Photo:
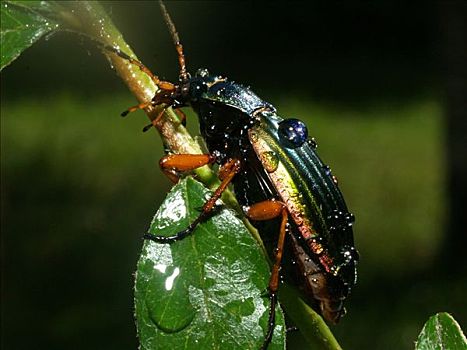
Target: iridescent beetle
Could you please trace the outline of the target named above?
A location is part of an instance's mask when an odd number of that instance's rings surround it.
[[[345,312],[343,303],[356,282],[356,267],[359,256],[354,246],[352,226],[355,217],[348,211],[336,179],[315,152],[316,143],[309,139],[306,125],[298,119],[283,119],[277,115],[274,107],[260,98],[248,88],[222,77],[211,75],[206,69],[200,69],[193,78],[187,73],[183,51],[176,29],[164,5],[161,1],[161,8],[178,53],[180,68],[180,76],[178,84],[162,81],[152,74],[146,66],[114,48],[107,48],[135,65],[148,74],[159,88],[152,100],[130,108],[122,113],[122,117],[135,110],[162,104],[177,111],[180,107],[191,106],[199,117],[200,131],[210,153],[202,155],[182,154],[173,154],[163,157],[160,162],[161,169],[175,182],[180,172],[189,171],[208,164],[218,163],[221,183],[212,196],[204,205],[199,216],[184,230],[173,236],[158,236],[147,234],[144,238],[161,243],[173,243],[194,232],[197,225],[209,216],[221,195],[229,184],[233,184],[235,193],[247,216],[257,223],[278,218],[280,223],[277,247],[271,255],[274,261],[268,287],[270,302],[268,329],[264,339],[263,348],[267,347],[271,340],[274,329],[279,275],[286,237],[294,260],[298,267],[302,288],[309,297],[311,302],[328,322],[337,323]],[[157,118],[150,126],[158,124]]]

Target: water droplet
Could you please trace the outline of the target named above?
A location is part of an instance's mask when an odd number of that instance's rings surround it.
[[[315,138],[312,138],[307,141],[307,142],[310,146],[311,147],[314,149],[316,149],[318,146],[316,141]]]
[[[327,165],[323,165],[323,169],[326,175],[329,176],[331,175],[331,170],[329,166]]]
[[[279,159],[275,152],[271,151],[267,151],[260,154],[261,161],[264,167],[267,172],[271,173],[277,170],[279,163]]]
[[[338,184],[338,180],[336,176],[332,175],[332,180],[337,186]]]
[[[352,213],[348,212],[345,216],[345,219],[350,223],[354,223],[355,221],[355,217]]]
[[[297,119],[286,119],[279,123],[278,133],[282,143],[287,147],[292,148],[300,147],[306,142],[308,137],[308,133],[306,125],[301,121]]]
[[[152,279],[148,285],[145,296],[145,301],[148,312],[149,319],[153,322],[155,326],[167,333],[171,333],[178,332],[186,328],[192,321],[195,315],[195,310],[189,299],[189,294],[182,277],[180,268],[172,265],[161,264],[154,265],[154,271],[152,274]],[[173,317],[174,313],[181,317]],[[183,309],[182,313],[179,311]]]

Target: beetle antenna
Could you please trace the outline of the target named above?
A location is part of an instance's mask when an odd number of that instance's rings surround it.
[[[159,1],[160,8],[165,20],[167,26],[172,37],[173,42],[177,51],[180,68],[180,73],[179,77],[181,81],[185,81],[185,80],[189,79],[189,75],[186,70],[185,57],[183,51],[183,47],[180,41],[178,33],[172,20],[162,0]]]

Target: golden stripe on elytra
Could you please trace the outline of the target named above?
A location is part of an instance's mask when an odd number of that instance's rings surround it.
[[[284,163],[287,158],[275,141],[265,132],[259,128],[254,128],[249,130],[249,135],[252,142],[252,145],[262,164],[268,173],[281,198],[286,204],[290,214],[297,226],[303,238],[308,239],[316,235],[310,216],[306,214],[307,210],[304,195],[300,193],[292,176],[289,172]],[[276,154],[276,160],[269,155]],[[271,145],[275,146],[273,150]]]
[[[253,128],[249,130],[249,137],[253,148],[272,181],[282,200],[287,206],[288,210],[298,229],[311,251],[318,255],[321,263],[328,272],[336,273],[333,269],[333,260],[323,246],[315,240],[310,238],[316,237],[318,233],[313,227],[313,223],[309,208],[307,207],[306,198],[310,201],[319,217],[321,221],[321,227],[325,228],[324,220],[313,195],[302,180],[292,162],[288,161],[288,157],[274,138],[261,128]],[[305,193],[301,193],[296,183],[300,183],[301,187]]]

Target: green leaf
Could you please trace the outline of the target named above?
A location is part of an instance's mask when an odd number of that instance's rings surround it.
[[[11,63],[15,59],[24,51],[43,36],[60,28],[59,22],[53,18],[53,13],[61,6],[53,2],[43,1],[3,1],[0,8],[1,12],[1,26],[0,31],[1,53],[1,61],[0,70]]]
[[[269,266],[257,242],[231,210],[222,208],[208,220],[198,226],[194,233],[180,241],[170,244],[160,244],[145,240],[137,269],[135,291],[136,316],[139,339],[142,349],[171,349],[182,348],[217,349],[259,349],[262,344],[267,327],[269,308],[269,298],[265,294],[270,272]],[[173,188],[152,221],[149,232],[156,235],[171,235],[186,228],[191,221],[199,215],[199,210],[211,193],[198,182],[189,177]],[[282,313],[279,306],[276,310],[276,326],[270,349],[285,349],[285,326]]]
[[[417,350],[467,350],[467,341],[459,325],[452,316],[447,313],[439,313],[429,318],[424,326],[417,340],[415,348]]]

